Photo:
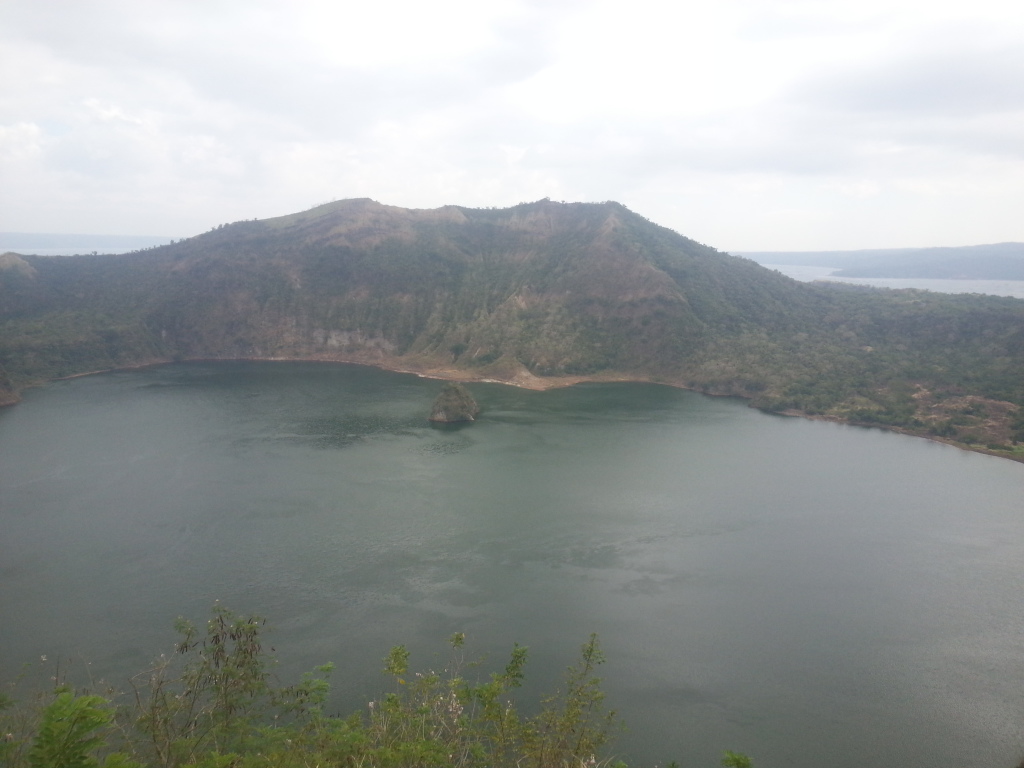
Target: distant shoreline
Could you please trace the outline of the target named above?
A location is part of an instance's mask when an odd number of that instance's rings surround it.
[[[0,252],[15,252],[21,255],[46,256],[70,256],[96,253],[109,254],[120,254],[167,244],[176,239],[169,236],[137,235],[106,235],[14,232],[0,232]]]
[[[435,380],[501,384],[536,391],[543,391],[568,387],[583,383],[641,383],[663,385],[712,397],[723,397],[750,400],[739,395],[719,393],[697,389],[671,380],[614,372],[603,374],[554,377],[538,377],[524,371],[510,377],[501,377],[492,373],[426,365],[419,366],[379,360],[327,358],[259,357],[212,358],[162,359],[57,377],[48,381],[63,381],[103,374],[133,371],[153,367],[185,363],[219,363],[242,362],[273,363],[314,363],[367,366],[390,372],[408,374]],[[939,436],[915,431],[901,427],[872,423],[864,423],[832,416],[809,414],[794,409],[780,412],[761,411],[766,414],[835,423],[864,428],[874,428],[929,440],[963,450],[1024,463],[1024,452],[1015,453],[993,450],[983,446],[961,443]],[[7,402],[0,401],[0,407],[16,405],[20,398]],[[41,382],[32,386],[42,386],[49,382]]]
[[[831,266],[786,264],[766,264],[760,265],[802,282],[820,282],[867,286],[897,290],[904,289],[924,290],[949,294],[979,294],[1010,298],[1024,299],[1024,280],[999,280],[980,278],[914,278],[850,277],[834,274],[840,268]]]

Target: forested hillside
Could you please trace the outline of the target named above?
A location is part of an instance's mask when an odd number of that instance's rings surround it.
[[[570,204],[541,201],[503,209],[406,210],[363,200],[345,200],[277,219],[237,222],[171,245],[119,256],[38,257],[7,254],[0,258],[0,383],[10,399],[32,383],[94,370],[184,359],[316,359],[368,363],[456,378],[490,378],[538,388],[589,378],[649,380],[748,398],[759,408],[890,426],[1020,456],[1014,441],[1024,441],[1024,300],[799,283],[742,258],[729,256],[648,221],[617,203]]]

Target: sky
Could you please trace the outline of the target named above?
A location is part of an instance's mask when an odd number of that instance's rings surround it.
[[[502,207],[539,199],[594,202],[612,200],[700,242],[728,251],[807,250],[949,246],[1024,240],[1024,3],[1011,0],[430,0],[0,0],[0,231],[190,236],[231,221],[284,215],[337,199],[365,197],[399,207]]]

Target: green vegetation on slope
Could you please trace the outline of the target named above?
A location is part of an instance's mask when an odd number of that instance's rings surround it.
[[[452,663],[442,672],[413,673],[409,666],[409,652],[401,645],[392,649],[383,662],[393,689],[346,718],[326,714],[331,664],[323,665],[293,685],[276,686],[262,636],[264,622],[257,617],[240,617],[217,605],[204,629],[179,618],[177,652],[132,678],[128,693],[101,696],[57,682],[51,690],[23,702],[0,696],[0,759],[7,768],[175,768],[181,766],[228,768],[335,766],[490,768],[585,768],[610,763],[605,754],[617,722],[615,713],[606,710],[596,668],[605,661],[594,634],[582,647],[579,661],[567,671],[559,692],[543,698],[529,715],[515,696],[524,676],[528,649],[515,645],[505,668],[484,678],[470,678],[473,665],[465,663],[463,634],[451,637]],[[728,752],[722,764],[750,766],[747,758]]]
[[[183,359],[275,358],[336,360],[439,373],[464,379],[487,378],[544,386],[544,379],[625,378],[663,382],[717,394],[747,397],[759,408],[894,427],[1021,457],[1016,420],[1024,403],[1024,303],[1016,299],[801,284],[744,259],[721,253],[650,222],[616,203],[570,204],[541,201],[503,209],[405,210],[365,200],[345,200],[274,220],[238,222],[168,246],[120,256],[40,257],[7,255],[0,263],[0,399],[38,381],[101,369]]]

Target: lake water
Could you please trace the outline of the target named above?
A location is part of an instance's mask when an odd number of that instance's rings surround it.
[[[714,766],[725,748],[750,753],[758,768],[1009,767],[1024,754],[1024,465],[882,431],[766,415],[737,402],[646,384],[595,384],[541,393],[490,384],[470,385],[484,412],[476,424],[461,428],[433,428],[424,421],[440,382],[345,365],[228,363],[175,365],[57,382],[27,393],[24,402],[0,414],[0,671],[6,680],[41,655],[119,681],[172,647],[174,616],[204,617],[213,601],[269,617],[284,679],[329,660],[338,663],[336,707],[348,711],[382,690],[381,659],[392,644],[408,644],[414,668],[443,666],[445,637],[465,630],[470,649],[501,667],[514,641],[530,647],[527,694],[549,689],[591,632],[599,633],[607,658],[604,689],[629,728],[617,748],[636,763]]]
[[[914,288],[937,292],[957,294],[961,293],[990,295],[1019,298],[1024,299],[1024,280],[945,279],[921,278],[848,277],[833,275],[840,268],[802,265],[763,264],[768,268],[778,271],[785,275],[804,282],[827,281],[896,289]]]

